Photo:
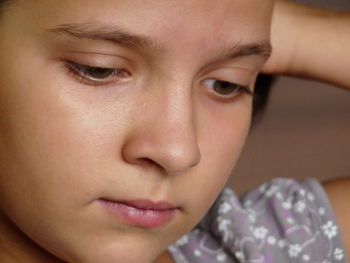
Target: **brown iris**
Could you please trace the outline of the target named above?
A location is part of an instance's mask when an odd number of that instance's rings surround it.
[[[222,95],[227,95],[231,94],[236,91],[237,91],[242,87],[238,85],[233,83],[222,81],[215,81],[213,88],[216,92]]]

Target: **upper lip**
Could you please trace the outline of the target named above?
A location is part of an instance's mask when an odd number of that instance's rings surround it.
[[[157,211],[168,210],[176,209],[180,207],[178,207],[166,201],[160,201],[156,202],[151,200],[144,199],[128,200],[118,200],[102,199],[103,201],[121,204],[139,209],[146,210],[159,210]]]

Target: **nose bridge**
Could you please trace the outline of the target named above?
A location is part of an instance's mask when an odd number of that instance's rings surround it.
[[[153,136],[152,140],[155,146],[156,152],[153,157],[155,161],[170,173],[178,173],[196,165],[199,161],[200,155],[198,144],[194,103],[192,93],[192,88],[189,84],[172,80],[162,85],[163,94],[157,108],[157,112],[149,123],[151,126]]]
[[[198,164],[200,160],[200,153],[198,145],[196,118],[192,95],[192,88],[176,81],[168,81],[165,85],[164,83],[154,92],[158,94],[152,98],[150,103],[145,103],[143,109],[144,115],[140,116],[142,125],[141,130],[133,140],[134,147],[129,145],[129,161],[143,163],[146,160],[155,164],[160,167],[169,174],[180,173]]]

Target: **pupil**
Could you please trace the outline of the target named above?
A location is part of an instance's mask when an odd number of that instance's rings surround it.
[[[224,95],[231,94],[236,88],[237,90],[237,85],[232,84],[232,83],[220,81],[217,81],[215,84],[214,88],[216,92],[217,92]]]
[[[106,78],[112,74],[113,74],[114,70],[115,69],[98,68],[92,68],[88,69],[88,74],[93,77],[99,79],[101,79]]]

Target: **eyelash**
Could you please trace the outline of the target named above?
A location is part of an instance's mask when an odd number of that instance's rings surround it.
[[[205,82],[212,82],[217,83],[221,85],[225,85],[230,87],[232,89],[233,87],[233,91],[228,94],[230,95],[223,95],[216,91],[215,92],[215,87],[211,87],[212,91],[209,92],[214,93],[215,93],[215,96],[219,97],[219,99],[227,100],[229,102],[233,100],[237,97],[241,95],[246,94],[254,98],[254,94],[248,86],[241,85],[231,82],[213,79],[208,79],[203,81]]]
[[[95,86],[104,86],[116,81],[121,81],[130,77],[130,73],[123,69],[116,68],[112,68],[94,67],[80,64],[73,62],[69,61],[65,63],[65,67],[68,71],[69,74],[71,74],[81,82],[84,84]],[[91,72],[88,71],[92,71],[95,70],[97,74],[99,70],[101,74],[103,70],[107,73],[105,78],[115,77],[109,80],[103,80],[104,78],[99,79],[95,77],[91,76]]]
[[[123,69],[115,68],[110,68],[94,67],[80,64],[73,62],[69,61],[64,64],[70,74],[71,74],[81,82],[88,85],[97,86],[104,86],[116,81],[121,81],[126,78],[130,78],[130,73]],[[215,91],[213,86],[211,93],[215,93],[215,96],[222,100],[231,101],[238,96],[243,94],[247,94],[254,97],[254,93],[250,89],[249,87],[226,81],[219,80],[215,79],[206,79],[203,83],[210,82],[214,82],[214,84],[218,83],[222,85],[227,85],[234,90],[228,94],[230,95],[223,95],[216,91]],[[97,72],[103,73],[103,71],[107,71],[106,78],[115,76],[115,78],[108,80],[100,80],[91,76],[91,72],[88,72],[94,70]],[[121,74],[123,76],[117,76]]]

